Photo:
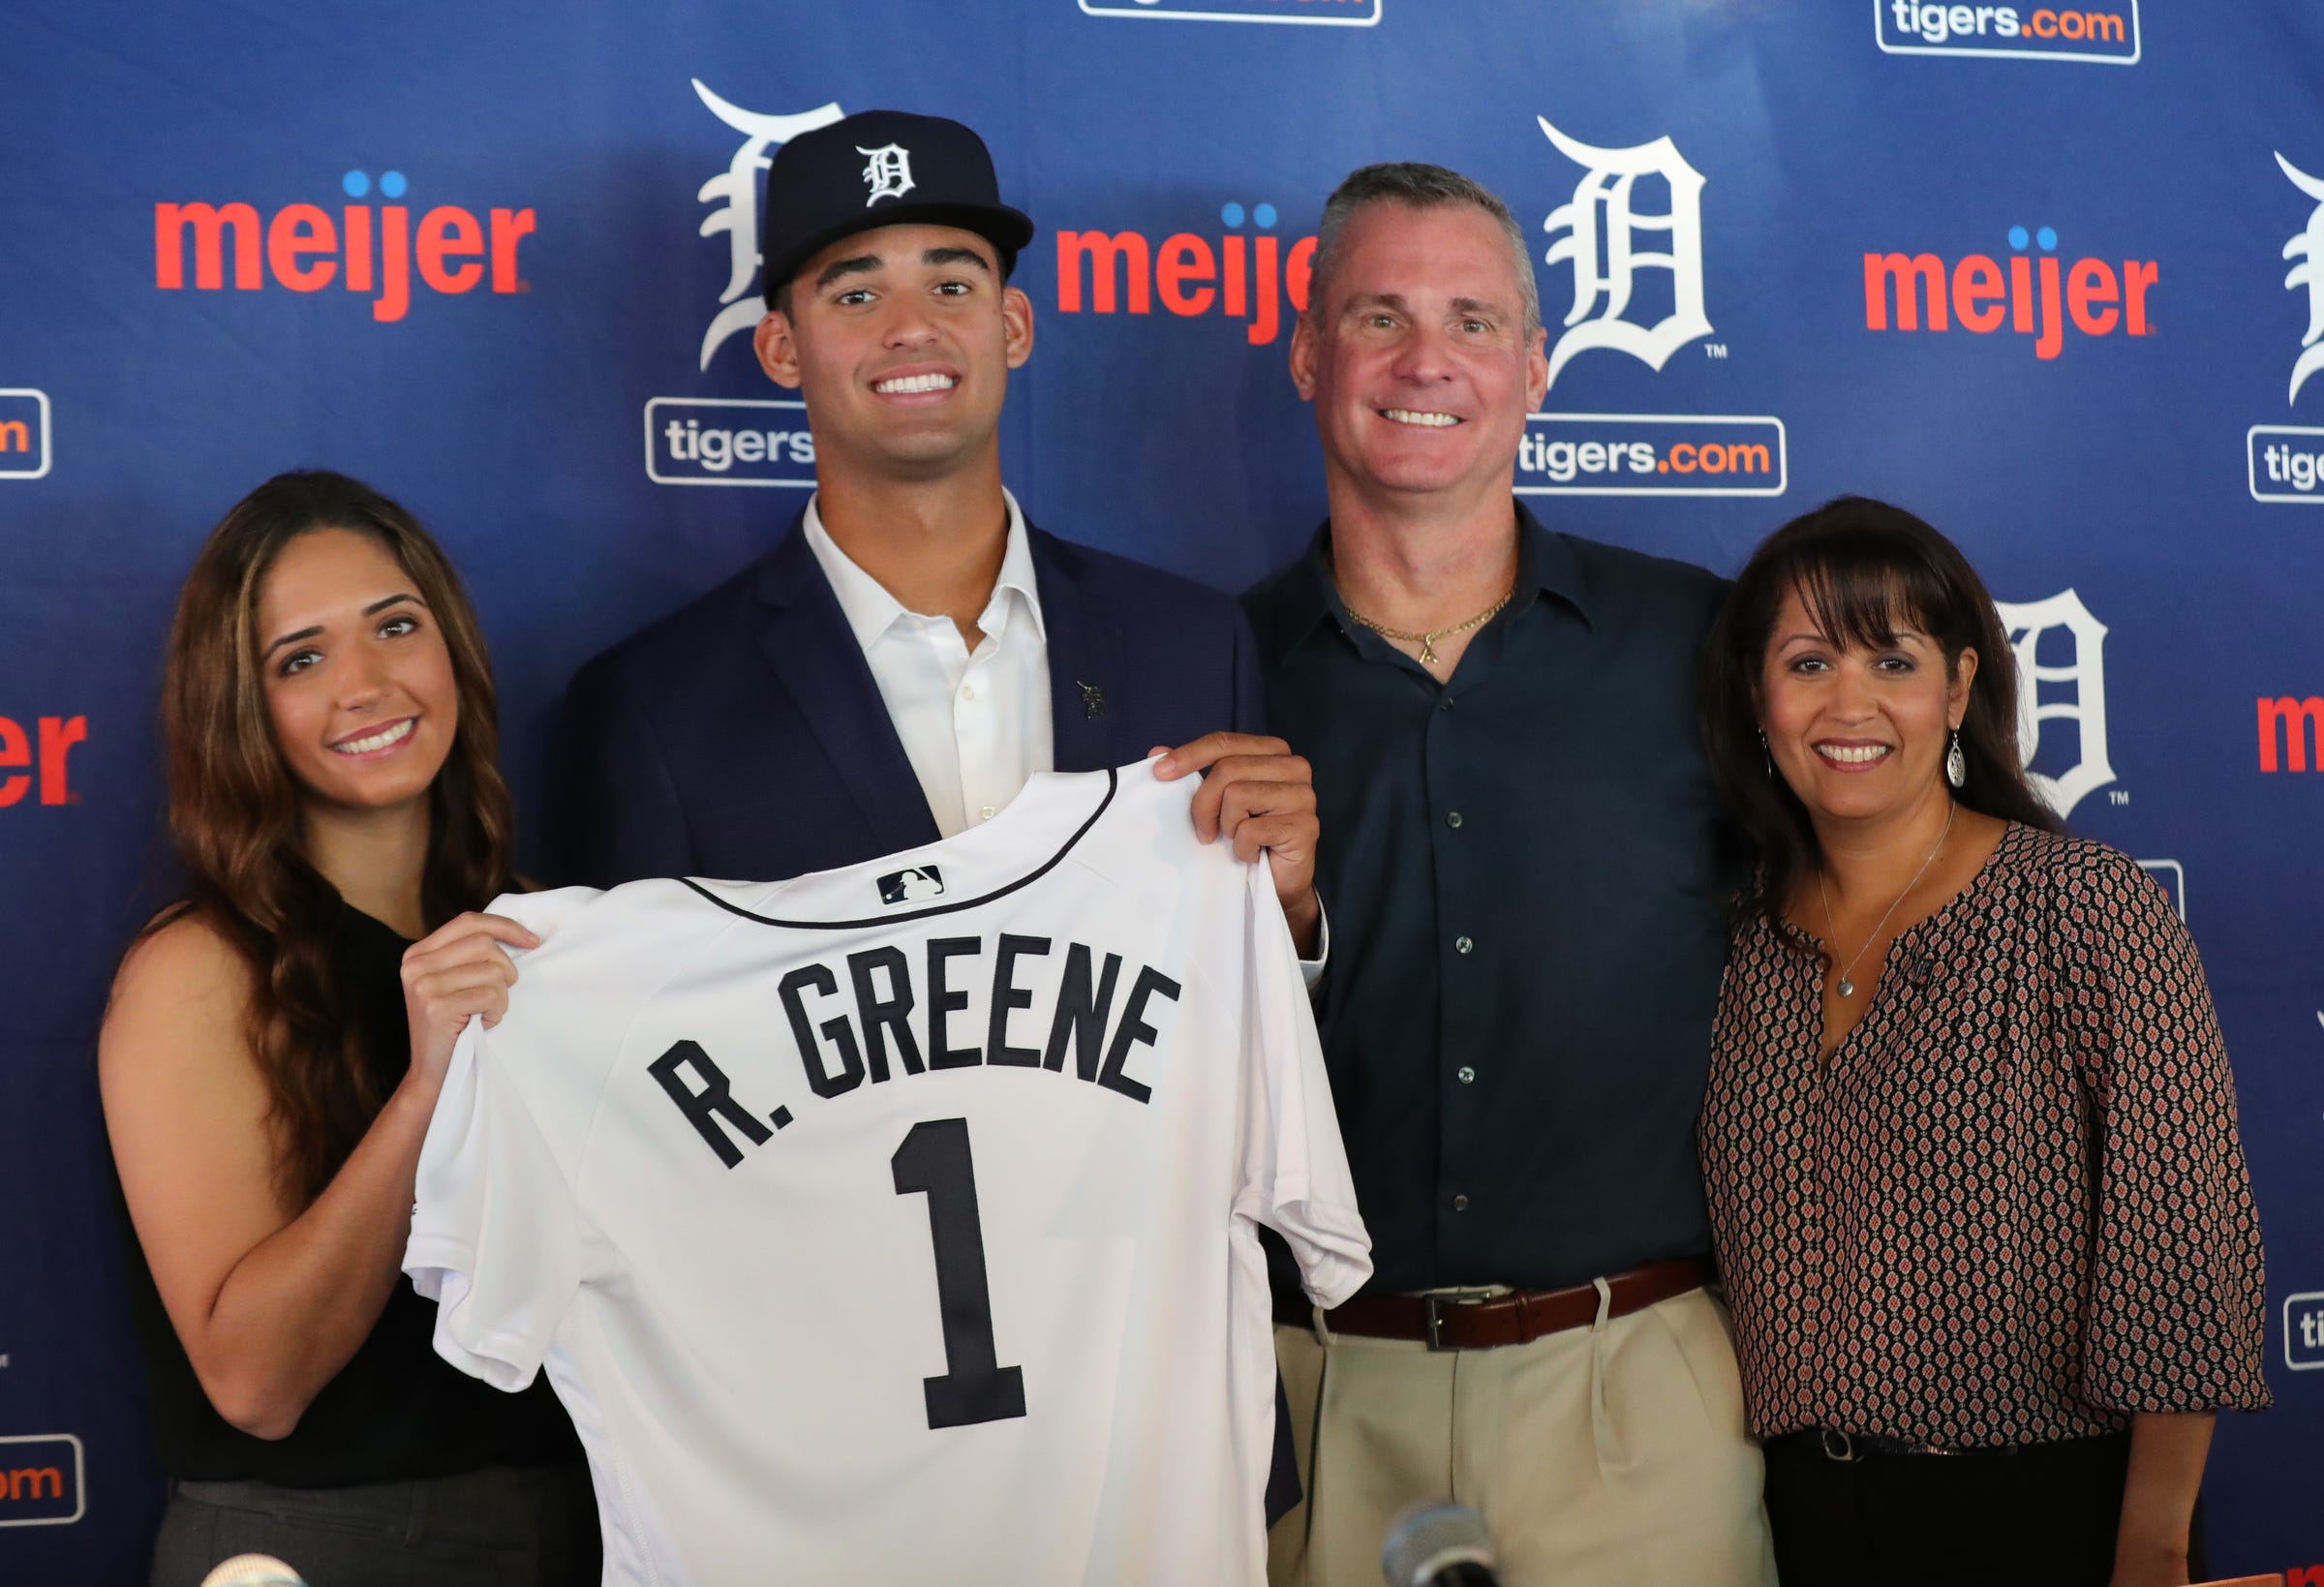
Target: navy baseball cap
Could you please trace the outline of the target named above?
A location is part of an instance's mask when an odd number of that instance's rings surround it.
[[[955,120],[889,110],[872,109],[793,137],[778,149],[770,164],[762,211],[763,285],[768,306],[812,256],[847,235],[883,226],[914,224],[955,227],[981,234],[1001,252],[1004,276],[1035,230],[1029,217],[1001,203],[990,152],[976,133]]]

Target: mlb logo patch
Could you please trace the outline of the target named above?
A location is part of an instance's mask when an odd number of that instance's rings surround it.
[[[945,889],[939,867],[932,864],[901,870],[880,876],[877,880],[882,905],[888,905],[929,900],[943,896]]]

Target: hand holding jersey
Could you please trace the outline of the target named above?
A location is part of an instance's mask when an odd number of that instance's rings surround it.
[[[1226,838],[1238,859],[1254,864],[1264,855],[1294,938],[1304,961],[1319,961],[1324,921],[1315,885],[1316,846],[1320,833],[1311,769],[1280,737],[1214,731],[1175,749],[1156,746],[1155,776],[1165,780],[1200,772],[1205,779],[1192,799],[1191,812],[1198,837],[1206,843]]]
[[[545,1365],[587,1441],[606,1509],[609,1582],[820,1579],[1258,1582],[1273,1386],[1261,1222],[1286,1236],[1316,1302],[1338,1304],[1369,1275],[1367,1249],[1295,954],[1269,879],[1192,833],[1190,785],[1134,769],[1035,778],[1000,817],[932,847],[780,884],[656,882],[505,899],[498,907],[540,932],[501,1026],[464,1035],[423,1155],[408,1272],[440,1304],[439,1350],[469,1372],[512,1389]]]
[[[400,967],[414,1069],[432,1081],[440,1076],[460,1035],[472,1019],[480,1019],[487,1027],[497,1023],[506,1010],[506,991],[517,975],[504,944],[520,948],[538,946],[537,936],[507,917],[468,910],[406,949]]]

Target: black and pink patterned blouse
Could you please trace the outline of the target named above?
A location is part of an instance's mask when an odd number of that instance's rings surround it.
[[[1763,913],[1737,927],[1720,1006],[1699,1141],[1717,1249],[1734,1317],[1752,1431],[1766,1438],[1812,1425],[1957,1448],[2060,1440],[2120,1430],[2133,1413],[2262,1407],[2271,1401],[2262,1367],[2266,1309],[2262,1248],[2226,1055],[2195,948],[2159,887],[2132,860],[2100,844],[2013,824],[1969,888],[1894,942],[1868,1011],[1827,1063],[1820,1059],[1821,959],[1789,950]]]

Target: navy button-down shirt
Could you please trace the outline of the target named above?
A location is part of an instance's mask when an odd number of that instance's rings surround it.
[[[1711,1023],[1728,943],[1728,859],[1696,717],[1697,653],[1726,586],[1703,569],[1545,531],[1519,503],[1518,582],[1509,607],[1478,631],[1446,684],[1349,617],[1330,577],[1328,524],[1309,553],[1244,597],[1263,655],[1270,727],[1312,762],[1322,832],[1318,883],[1331,921],[1332,961],[1318,1008],[1333,1091],[1376,1268],[1366,1294],[1472,1283],[1558,1288],[1710,1246],[1694,1134],[1705,1083]]]

